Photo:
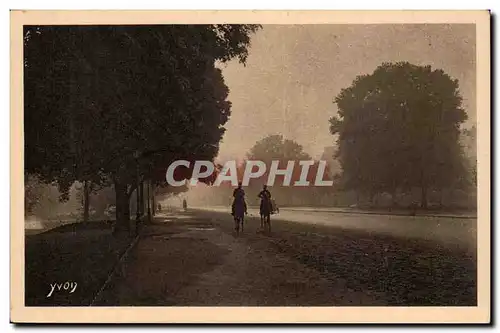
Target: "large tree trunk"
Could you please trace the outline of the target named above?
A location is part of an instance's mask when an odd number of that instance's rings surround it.
[[[136,210],[136,215],[140,217],[142,216],[142,201],[140,188],[140,184],[139,182],[138,186],[135,191],[136,197],[136,201],[137,205]]]
[[[153,183],[151,187],[152,203],[152,213],[154,217],[156,214],[156,199],[155,197],[156,187]]]
[[[146,199],[144,195],[144,181],[142,181],[141,184],[141,214],[142,216],[146,215]]]
[[[147,188],[147,209],[148,219],[148,223],[151,223],[151,217],[152,219],[151,210],[151,184],[149,180],[148,180],[146,184]]]
[[[88,222],[89,220],[90,197],[90,190],[91,182],[89,181],[84,181],[83,188],[83,210],[84,208],[83,215],[83,219],[84,223]]]
[[[120,183],[115,181],[116,208],[116,224],[115,231],[119,232],[124,231],[130,231],[130,209],[129,196],[127,192],[127,184]]]
[[[426,209],[427,207],[427,187],[424,183],[421,187],[421,207],[422,209]]]

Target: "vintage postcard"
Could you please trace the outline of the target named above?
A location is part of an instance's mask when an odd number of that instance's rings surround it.
[[[20,11],[11,11],[11,321],[17,323],[490,323],[490,13],[485,11]]]

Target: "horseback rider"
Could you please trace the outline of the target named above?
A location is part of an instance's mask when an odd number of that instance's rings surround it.
[[[245,199],[245,192],[242,187],[242,182],[240,182],[239,181],[238,186],[233,192],[232,214],[234,217],[235,213],[235,207],[237,202],[242,202],[244,207],[245,214],[247,214],[247,205]]]
[[[261,200],[260,205],[260,213],[261,217],[269,216],[272,210],[271,195],[270,191],[267,189],[267,185],[263,185],[263,189],[258,195],[258,196]]]

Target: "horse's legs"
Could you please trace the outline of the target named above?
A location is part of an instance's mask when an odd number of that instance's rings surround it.
[[[244,229],[244,219],[242,216],[241,221],[241,230],[243,233]]]
[[[263,215],[262,222],[263,220],[263,229],[267,229],[270,233],[270,215]]]

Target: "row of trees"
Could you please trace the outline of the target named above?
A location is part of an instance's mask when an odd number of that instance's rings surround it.
[[[227,99],[228,89],[216,64],[236,58],[242,63],[246,61],[251,34],[260,27],[253,25],[163,25],[159,26],[26,26],[24,50],[25,160],[25,173],[35,175],[44,182],[57,184],[65,200],[71,184],[78,180],[85,184],[86,194],[112,184],[116,198],[116,214],[119,229],[126,230],[129,226],[130,197],[139,184],[148,180],[157,186],[162,184],[166,167],[173,161],[180,158],[189,160],[204,159],[212,160],[218,152],[218,144],[225,130],[223,126],[230,116],[230,103]],[[190,170],[184,170],[179,179],[190,178]],[[209,184],[213,179],[205,179]]]
[[[228,89],[216,64],[235,58],[245,63],[251,36],[259,27],[254,25],[163,25],[159,26],[25,26],[24,74],[25,122],[25,161],[26,179],[33,175],[44,182],[57,184],[65,201],[71,184],[77,181],[83,183],[84,209],[88,217],[89,198],[92,193],[110,186],[114,189],[118,221],[125,230],[129,224],[130,198],[137,187],[145,181],[164,187],[165,171],[171,162],[178,159],[197,160],[214,160],[232,106],[227,99]],[[421,206],[426,207],[428,189],[461,188],[475,182],[475,163],[466,163],[460,139],[465,135],[473,140],[474,132],[461,133],[460,126],[466,119],[457,82],[442,71],[405,63],[381,64],[371,75],[359,76],[350,87],[343,89],[335,99],[339,110],[338,115],[330,119],[330,131],[337,139],[337,157],[342,169],[335,188],[355,191],[372,197],[381,192],[395,193],[417,187],[421,189]],[[283,168],[289,160],[312,159],[297,142],[275,135],[258,141],[246,157],[264,161],[269,166],[271,160],[279,159]],[[175,174],[178,180],[189,178],[192,170],[180,167]],[[250,185],[258,188],[267,177],[267,173]],[[187,190],[164,188],[154,192],[166,193]],[[309,197],[311,189],[293,189],[294,194],[299,190]],[[316,177],[316,163],[311,169],[308,177]],[[202,181],[209,184],[215,180],[216,174]],[[282,196],[292,195],[286,187]],[[28,184],[27,193],[36,192]],[[297,168],[293,181],[299,177]]]
[[[401,204],[408,205],[412,203],[415,198],[414,188],[419,187],[419,183],[405,186],[403,181],[399,187],[396,178],[391,176],[390,171],[398,172],[394,175],[411,176],[403,168],[407,165],[407,161],[397,159],[404,156],[394,156],[392,161],[374,159],[369,162],[379,164],[375,167],[384,167],[384,163],[400,163],[398,170],[387,170],[387,173],[376,174],[377,169],[372,169],[372,164],[363,164],[364,169],[361,174],[357,173],[352,169],[340,170],[337,159],[339,154],[334,147],[326,147],[320,160],[327,161],[323,180],[333,180],[333,186],[323,187],[314,186],[319,164],[317,160],[309,169],[307,179],[311,185],[306,187],[289,187],[281,185],[285,177],[279,174],[270,189],[280,205],[330,206],[360,204],[367,196],[371,205],[393,206]],[[295,162],[294,168],[291,179],[291,185],[300,178],[301,168],[297,162],[301,160],[312,160],[311,156],[305,152],[302,146],[293,140],[284,139],[282,135],[270,135],[256,142],[247,154],[247,158],[237,164],[237,179],[241,181],[248,164],[248,160],[264,161],[267,171],[260,177],[251,179],[247,190],[249,204],[258,204],[257,194],[268,180],[270,168],[273,161],[279,161],[279,169],[285,169],[289,161]],[[449,181],[435,182],[432,178],[428,185],[430,193],[425,193],[426,197],[422,198],[424,207],[429,202],[460,206],[469,204],[460,191],[453,191],[459,189],[464,189],[475,184],[476,175],[475,146],[475,127],[469,130],[461,130],[459,144],[460,154],[454,156],[458,162],[463,164],[461,169],[453,169],[462,172],[445,179]],[[227,205],[231,203],[233,185],[227,181],[219,187],[197,193],[203,203],[208,204]],[[367,158],[358,151],[358,155],[346,155],[345,163],[353,163],[348,158],[354,156],[363,162]],[[373,144],[368,147],[361,145],[349,148],[380,149],[377,145]],[[187,191],[188,187],[181,187],[178,191]],[[373,177],[363,179],[364,174]],[[388,147],[381,147],[382,151]],[[350,181],[347,177],[354,177]],[[392,146],[397,148],[397,143]]]
[[[422,208],[427,208],[430,192],[463,189],[470,189],[477,184],[477,172],[475,152],[476,138],[476,129],[462,130],[461,126],[468,117],[463,108],[458,82],[442,71],[433,69],[429,66],[417,66],[406,62],[381,64],[372,74],[359,76],[354,81],[351,86],[343,89],[335,99],[339,114],[330,119],[330,131],[337,139],[337,149],[333,156],[324,156],[324,158],[332,157],[340,162],[341,172],[335,175],[328,172],[328,177],[336,179],[333,188],[308,188],[275,186],[273,190],[279,193],[284,202],[291,202],[294,196],[301,196],[303,202],[318,200],[323,196],[341,192],[356,192],[358,203],[360,196],[368,197],[372,203],[377,195],[385,193],[392,194],[393,205],[397,205],[399,194],[412,193],[415,188],[420,189],[420,204]],[[279,135],[271,135],[257,142],[248,154],[247,158],[264,161],[269,169],[272,160],[279,160],[282,168],[290,161],[312,160],[299,144],[291,140],[285,140]],[[251,183],[250,188],[259,187],[267,180],[268,172]],[[310,169],[309,177],[315,177],[317,164]],[[293,180],[299,179],[300,170],[296,167]],[[241,172],[246,166],[241,163]]]
[[[57,187],[52,184],[47,184],[40,180],[34,175],[29,175],[25,181],[25,216],[28,217],[34,216],[41,219],[76,220],[88,221],[91,217],[100,219],[107,218],[106,209],[110,206],[115,204],[115,195],[112,187],[107,187],[90,192],[88,187],[84,183],[76,182],[70,187],[66,196],[66,200],[60,201],[61,194]]]

